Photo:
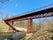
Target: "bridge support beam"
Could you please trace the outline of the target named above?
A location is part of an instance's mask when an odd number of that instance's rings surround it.
[[[9,24],[12,25],[12,26],[9,27],[9,31],[13,31],[12,27],[13,27],[13,22],[14,21],[9,21]]]
[[[32,19],[28,19],[28,22],[27,33],[32,33]]]
[[[32,19],[28,19],[28,24],[26,36],[26,40],[27,40],[32,37],[33,33],[32,32]]]

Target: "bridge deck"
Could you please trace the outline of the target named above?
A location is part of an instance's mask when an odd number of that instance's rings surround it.
[[[31,19],[31,16],[33,20],[34,17],[32,16],[34,16],[47,13],[52,12],[53,12],[53,6],[49,6],[51,7],[47,7],[36,10],[30,11],[32,12],[27,12],[27,13],[19,16],[15,16],[10,18],[5,18],[4,21],[16,20],[17,18],[17,20],[22,19],[28,19],[30,17]],[[45,16],[46,16],[46,15],[45,14]],[[35,16],[35,18],[36,18],[36,17]],[[39,17],[38,16],[38,18],[39,18]]]

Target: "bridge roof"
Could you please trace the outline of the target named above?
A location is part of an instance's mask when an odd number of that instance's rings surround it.
[[[46,13],[51,12],[53,12],[53,5],[51,6],[49,6],[37,9],[33,10],[34,11],[26,12],[26,13],[22,15],[16,16],[9,18],[5,18],[4,21],[8,21],[18,19],[30,17],[33,15],[37,15]]]

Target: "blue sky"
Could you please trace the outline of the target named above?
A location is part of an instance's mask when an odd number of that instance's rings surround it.
[[[38,8],[43,7],[48,5],[53,4],[53,0],[10,0],[10,1],[0,5],[0,6],[3,5],[3,6],[0,10],[1,10],[3,14],[2,15],[3,17],[7,15],[10,16],[14,15],[18,15],[25,14],[25,12],[31,11]],[[0,19],[1,19],[1,18],[0,17]]]

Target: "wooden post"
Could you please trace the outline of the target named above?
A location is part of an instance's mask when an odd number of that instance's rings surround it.
[[[27,33],[31,33],[32,31],[32,19],[28,19],[28,22]]]

